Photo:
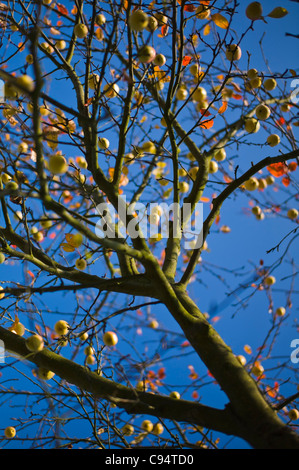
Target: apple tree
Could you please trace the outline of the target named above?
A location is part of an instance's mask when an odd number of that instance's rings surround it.
[[[0,4],[1,51],[0,77],[3,83],[0,146],[0,260],[1,264],[0,337],[5,359],[1,365],[1,403],[13,405],[9,419],[0,417],[2,447],[18,442],[24,447],[138,448],[142,446],[188,448],[222,448],[233,437],[253,448],[299,448],[296,421],[299,417],[296,360],[277,356],[275,347],[279,337],[290,324],[295,338],[296,260],[291,257],[298,227],[298,197],[297,166],[299,153],[296,138],[298,124],[297,73],[294,68],[280,70],[279,62],[269,63],[263,49],[263,39],[256,32],[282,30],[295,49],[297,39],[288,28],[289,11],[268,1],[248,3],[234,0],[134,2],[130,0],[6,1]],[[250,250],[259,230],[270,224],[267,243],[268,254],[239,271],[237,259],[228,267],[225,255],[235,230],[235,252]],[[208,311],[204,297],[211,291],[217,304],[219,284],[228,289],[233,285],[239,293],[224,300],[236,299],[230,319]],[[236,336],[246,339],[246,322],[260,303],[260,321],[267,323],[267,331],[257,347],[252,348],[250,333],[241,350],[233,347]],[[281,284],[285,302],[277,305],[275,288],[279,285],[277,269],[286,264],[288,284]],[[214,242],[220,247],[218,265],[209,261],[208,253]],[[224,336],[221,322],[228,322]]]

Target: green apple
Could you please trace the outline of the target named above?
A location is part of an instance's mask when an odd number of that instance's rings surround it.
[[[78,258],[75,263],[77,269],[80,270],[85,270],[87,266],[87,261],[82,258]]]
[[[158,29],[158,23],[157,19],[153,16],[149,16],[148,21],[148,23],[145,29],[147,30],[147,31],[152,33]]]

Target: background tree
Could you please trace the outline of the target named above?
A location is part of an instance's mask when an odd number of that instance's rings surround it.
[[[255,67],[257,54],[263,54],[263,39],[254,37],[257,29],[287,28],[288,10],[268,2],[238,3],[234,0],[132,2],[128,0],[99,2],[95,0],[58,3],[48,0],[1,3],[1,69],[5,98],[1,106],[1,317],[0,336],[5,352],[0,388],[2,404],[13,403],[14,421],[1,418],[2,446],[117,448],[146,446],[188,448],[229,446],[227,436],[241,438],[244,446],[263,448],[299,448],[296,426],[298,401],[296,356],[276,357],[275,344],[291,314],[297,270],[295,258],[290,255],[298,226],[298,184],[295,179],[299,154],[296,142],[297,112],[296,69],[279,70],[278,61],[273,72],[265,56],[262,70]],[[276,255],[268,266],[263,259],[239,269],[237,257],[231,266],[210,263],[204,258],[212,239],[220,240],[223,260],[231,227],[226,222],[225,207],[238,216],[238,225],[249,223],[253,240],[255,225],[276,222],[281,238],[269,233],[268,253]],[[232,318],[227,320],[229,330],[247,304],[246,320],[255,297],[265,294],[271,319],[258,349],[251,350],[249,337],[242,353],[233,350],[220,335],[216,323],[222,310],[233,298]],[[275,271],[286,262],[288,271],[284,305],[275,304]],[[167,217],[163,204],[191,208],[191,214]],[[204,294],[212,279],[216,305],[206,314]],[[232,293],[218,306],[217,281]],[[198,219],[204,204],[203,226],[193,237]],[[171,372],[181,385],[179,392],[168,381]],[[181,364],[190,371],[185,383],[181,382]],[[210,388],[222,396],[211,403]],[[237,333],[246,330],[243,315]],[[288,37],[296,47],[296,37]]]

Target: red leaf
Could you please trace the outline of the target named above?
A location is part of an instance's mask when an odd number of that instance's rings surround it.
[[[232,97],[233,98],[237,100],[241,100],[243,98],[242,95],[237,94],[233,94]]]
[[[63,5],[59,3],[56,3],[57,8],[60,13],[66,15],[68,15],[68,11],[67,8]]]
[[[185,56],[184,57],[182,61],[182,65],[185,66],[186,66],[191,62],[192,58],[192,57],[187,55]]]
[[[168,25],[164,24],[161,28],[161,32],[163,38],[164,37],[168,34],[168,29],[169,29]]]
[[[196,7],[192,4],[184,6],[184,11],[190,12],[194,12],[196,9]]]
[[[288,187],[290,183],[290,181],[289,177],[285,176],[287,177],[283,177],[282,180],[282,184],[286,187]]]

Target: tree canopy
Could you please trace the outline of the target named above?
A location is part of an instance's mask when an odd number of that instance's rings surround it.
[[[293,64],[281,66],[299,41],[293,29],[298,8],[294,1],[282,6],[267,2],[238,2],[234,0],[133,2],[129,0],[7,1],[0,4],[0,77],[3,85],[0,114],[0,347],[1,447],[118,449],[146,447],[188,449],[235,448],[298,449],[299,396],[298,379],[299,344],[296,310],[298,267],[295,246],[298,235],[298,71]],[[253,251],[262,252],[264,257],[252,258]],[[276,52],[267,56],[270,45]]]

